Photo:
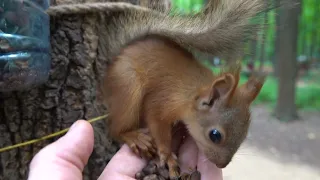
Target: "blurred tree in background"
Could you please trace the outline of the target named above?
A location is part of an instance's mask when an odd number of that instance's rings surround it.
[[[245,81],[252,70],[264,70],[270,74],[264,87],[255,103],[269,103],[274,109],[274,115],[279,119],[285,121],[293,120],[297,118],[297,109],[305,109],[320,110],[320,77],[320,72],[319,68],[320,64],[320,21],[317,14],[320,10],[320,0],[291,0],[290,6],[283,7],[275,9],[263,14],[259,20],[264,26],[261,31],[256,34],[256,37],[248,42],[245,47],[245,54],[242,61],[244,65],[241,80]],[[172,5],[173,11],[184,14],[197,13],[209,0],[172,0]],[[202,56],[200,59],[214,71],[219,71],[220,60],[216,57]],[[276,6],[280,4],[282,0],[268,0]]]
[[[296,60],[297,54],[297,43],[298,35],[299,17],[301,10],[300,8],[301,6],[300,0],[292,0],[293,3],[297,3],[298,5],[292,8],[280,8],[278,13],[277,26],[278,26],[277,31],[276,41],[277,53],[275,57],[277,67],[278,71],[277,74],[279,86],[278,89],[278,95],[277,104],[275,109],[275,113],[276,117],[282,120],[288,121],[289,120],[296,119],[297,115],[295,101],[295,88],[297,69],[297,64]]]

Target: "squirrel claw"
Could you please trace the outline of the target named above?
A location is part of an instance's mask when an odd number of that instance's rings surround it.
[[[190,180],[190,175],[185,173],[180,176],[180,180]]]
[[[200,172],[199,172],[196,170],[190,174],[186,173],[185,173],[180,176],[180,180],[201,180],[201,176]]]
[[[137,145],[134,143],[130,144],[129,146],[134,153],[141,157],[140,151],[138,149]]]
[[[156,153],[156,151],[154,147],[152,138],[151,136],[140,131],[134,131],[126,134],[122,137],[126,144],[128,144],[132,151],[139,156],[145,158],[150,159],[154,157]]]
[[[171,180],[178,180],[180,177],[180,172],[179,174],[180,170],[179,167],[174,167],[170,169],[170,166],[169,168],[169,175]]]
[[[176,155],[174,153],[170,153],[172,154],[168,156],[162,153],[160,155],[160,166],[163,167],[167,166],[169,170],[169,176],[171,180],[178,179],[179,179],[180,175],[180,169],[178,164]]]

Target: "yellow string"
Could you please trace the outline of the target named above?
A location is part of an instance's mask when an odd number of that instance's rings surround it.
[[[18,143],[18,144],[5,147],[4,148],[0,148],[0,153],[10,150],[15,149],[20,147],[25,146],[39,142],[57,136],[61,135],[67,132],[70,128],[67,128],[62,130],[46,136],[36,139],[28,141],[22,143]],[[92,123],[103,119],[107,117],[108,117],[108,115],[104,115],[102,116],[101,116],[88,120],[89,123]]]

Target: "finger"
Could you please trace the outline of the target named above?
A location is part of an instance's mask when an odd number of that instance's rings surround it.
[[[199,151],[198,160],[198,170],[201,174],[201,180],[222,180],[222,170],[218,168],[217,168],[215,164],[210,162],[206,156],[202,153],[204,152]]]
[[[82,179],[82,172],[93,150],[94,139],[94,135],[92,126],[88,122],[83,120],[79,120],[72,126],[68,133],[59,139],[55,142],[47,146],[40,151],[38,153],[33,159],[30,165],[30,170],[28,179],[31,180],[45,179],[48,180],[69,180],[71,179],[78,180]]]
[[[179,154],[178,159],[179,159],[180,169],[182,173],[190,173],[194,171],[196,167],[198,160],[198,149],[196,144],[192,138],[190,136],[186,138],[184,143],[181,146],[179,150]]]
[[[99,180],[118,180],[116,179],[123,180],[134,180],[135,174],[141,171],[143,167],[147,166],[146,165],[146,161],[138,156],[132,152],[130,148],[125,144],[121,148],[113,157],[108,164],[99,178]]]

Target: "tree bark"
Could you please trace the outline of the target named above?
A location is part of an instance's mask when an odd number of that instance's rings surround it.
[[[276,104],[275,114],[278,119],[285,121],[295,120],[297,117],[297,111],[295,103],[295,97],[297,69],[297,64],[296,57],[297,51],[298,23],[300,12],[301,5],[300,4],[290,9],[285,7],[281,13],[279,20],[283,26],[279,32],[278,36],[279,36],[278,56],[279,58],[277,63],[281,71],[278,72],[278,83],[279,81],[278,93],[277,106]],[[301,1],[299,0],[294,0],[294,3]]]
[[[51,45],[52,67],[48,82],[31,90],[7,93],[0,93],[0,148],[37,138],[53,133],[68,127],[77,120],[82,119],[90,119],[107,113],[107,109],[99,102],[99,92],[97,87],[100,79],[107,67],[109,57],[107,55],[108,49],[98,49],[98,41],[97,32],[94,15],[75,15],[51,19]],[[38,143],[4,152],[0,154],[0,180],[16,180],[27,179],[29,164],[33,156],[41,149],[59,137],[44,141]],[[83,174],[85,180],[96,180],[106,165],[118,149],[118,144],[108,137],[104,121],[100,121],[93,124],[95,136],[95,141],[94,150],[86,167]],[[70,3],[76,3],[80,0],[54,0],[51,5]],[[130,0],[131,3],[137,3],[137,0]]]

